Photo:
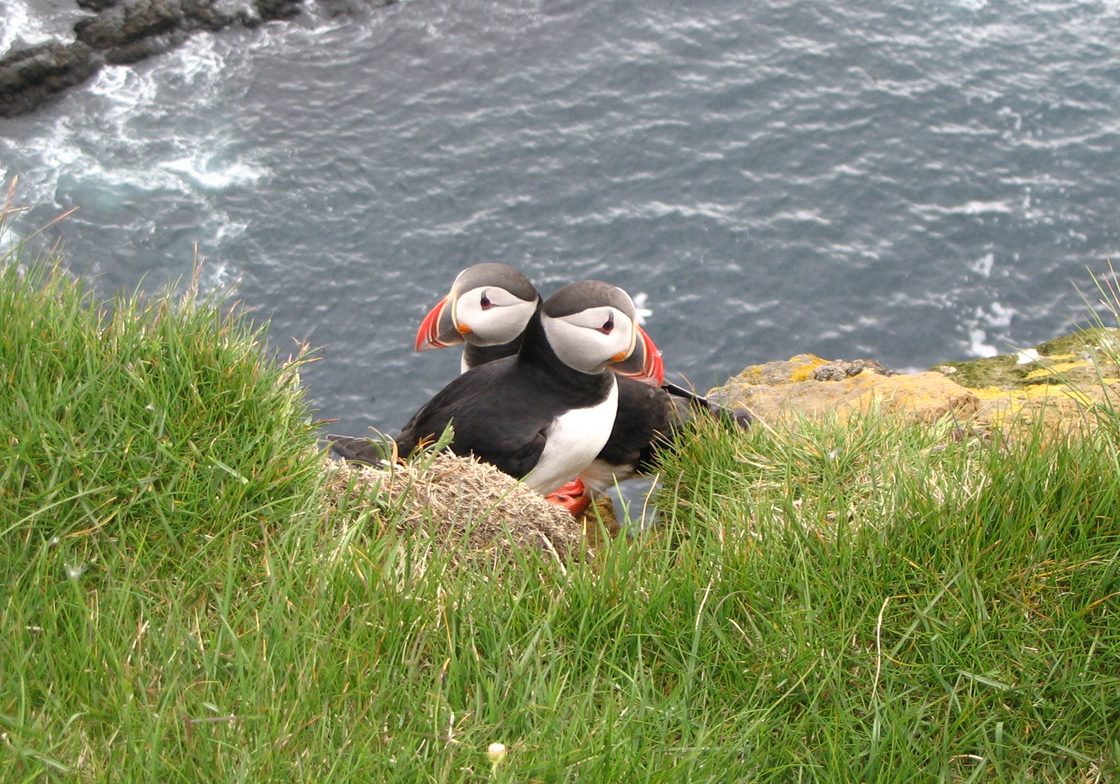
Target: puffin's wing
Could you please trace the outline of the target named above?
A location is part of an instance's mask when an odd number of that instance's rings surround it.
[[[660,388],[625,377],[620,377],[618,381],[619,393],[618,411],[609,439],[596,459],[620,468],[623,477],[636,470],[647,470],[651,465],[654,451],[670,437],[676,424],[674,407],[669,394]]]
[[[539,405],[510,372],[513,357],[479,366],[456,378],[419,410],[404,427],[396,440],[401,456],[409,455],[420,442],[437,438],[450,422],[454,430],[451,451],[459,455],[471,454],[517,478],[524,476],[535,466],[544,447],[547,429],[552,420],[547,407]]]

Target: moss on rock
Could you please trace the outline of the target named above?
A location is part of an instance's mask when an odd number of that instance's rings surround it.
[[[1098,385],[1101,378],[1117,378],[1120,374],[1116,359],[1120,343],[1120,329],[1096,328],[1080,331],[1039,344],[1031,351],[970,360],[948,362],[933,368],[948,375],[958,384],[973,389],[1015,390],[1043,384],[1061,384],[1069,386]]]

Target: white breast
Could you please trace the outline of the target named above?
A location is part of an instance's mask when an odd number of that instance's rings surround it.
[[[546,432],[546,443],[537,464],[522,480],[529,486],[544,495],[554,491],[581,473],[594,459],[606,443],[612,430],[617,410],[618,392],[617,385],[612,376],[612,385],[608,396],[603,402],[591,407],[570,410],[555,419]]]

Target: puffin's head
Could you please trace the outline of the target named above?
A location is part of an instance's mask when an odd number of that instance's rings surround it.
[[[662,382],[664,373],[659,351],[645,332],[638,326],[635,306],[629,295],[618,287],[601,281],[587,280],[568,285],[546,300],[541,310],[541,321],[545,336],[557,357],[568,366],[583,373],[600,373],[609,366],[621,372],[658,385]]]
[[[498,263],[481,263],[467,268],[460,272],[453,283],[450,291],[424,318],[417,333],[415,347],[417,351],[447,347],[465,342],[478,346],[491,346],[509,343],[521,334],[538,306],[540,296],[530,281],[520,272],[509,265]]]

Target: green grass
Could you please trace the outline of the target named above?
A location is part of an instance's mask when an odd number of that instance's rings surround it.
[[[294,368],[267,359],[260,333],[215,303],[127,297],[102,309],[62,272],[9,259],[0,281],[0,576],[0,781],[653,781],[1092,781],[1120,777],[1120,449],[1109,427],[1076,441],[1027,433],[1008,441],[868,417],[731,434],[708,427],[688,434],[665,465],[659,529],[639,539],[618,541],[590,564],[560,565],[535,552],[518,552],[510,562],[457,567],[453,553],[421,551],[407,539],[381,534],[387,508],[324,513],[313,427]],[[511,750],[493,775],[485,749],[497,740]]]

